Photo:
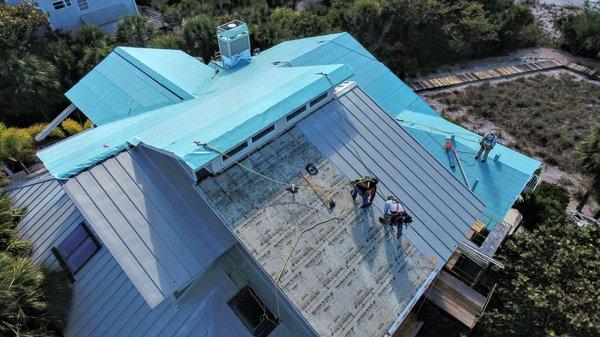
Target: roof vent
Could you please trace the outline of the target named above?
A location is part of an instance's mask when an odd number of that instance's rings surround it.
[[[237,20],[232,21],[224,24],[217,27],[217,37],[219,45],[221,59],[225,68],[232,68],[241,60],[249,60],[251,57],[251,51],[248,27],[244,22]]]

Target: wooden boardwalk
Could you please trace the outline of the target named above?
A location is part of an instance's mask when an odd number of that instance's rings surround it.
[[[586,66],[575,63],[562,61],[564,60],[549,59],[535,62],[512,66],[501,67],[493,69],[440,77],[431,79],[415,80],[409,80],[408,84],[412,87],[414,91],[424,91],[444,88],[476,82],[510,77],[537,72],[559,69],[563,69],[575,72],[594,80],[600,80],[600,72]]]

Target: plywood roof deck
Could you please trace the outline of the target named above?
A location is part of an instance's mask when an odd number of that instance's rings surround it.
[[[376,218],[382,214],[376,209],[360,209],[358,199],[354,202],[350,195],[349,180],[307,140],[303,134],[295,128],[248,157],[243,163],[278,180],[299,185],[298,193],[293,194],[285,190],[285,186],[264,179],[236,166],[217,176],[209,178],[200,183],[199,190],[225,222],[273,279],[277,278],[289,254],[289,262],[283,271],[279,286],[318,333],[323,336],[375,336],[384,334],[434,268],[430,261],[405,238],[396,239],[395,233],[380,225]],[[329,188],[328,193],[337,204],[331,211],[299,175],[308,163],[313,163],[319,170],[319,174],[309,177],[323,187]],[[303,234],[293,252],[292,248],[299,232],[315,223],[332,217],[336,217]]]

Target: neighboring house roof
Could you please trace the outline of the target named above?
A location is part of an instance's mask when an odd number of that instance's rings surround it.
[[[122,3],[117,3],[106,7],[91,11],[85,12],[87,13],[81,15],[81,20],[86,24],[95,26],[99,27],[119,20],[129,13],[128,8]]]
[[[152,160],[146,149],[136,148],[119,154],[103,162],[67,181],[64,187],[106,247],[110,251],[150,306],[154,307],[177,290],[181,289],[200,274],[233,243],[225,227],[193,189],[182,166],[159,157],[157,161]]]
[[[96,337],[117,336],[144,337],[171,336],[175,335],[197,337],[249,337],[247,330],[227,305],[226,300],[233,297],[240,287],[221,269],[213,269],[201,277],[190,289],[183,300],[177,302],[168,300],[151,309],[117,261],[108,249],[102,247],[84,266],[75,276],[67,324],[63,331],[64,337]],[[85,219],[64,190],[61,183],[48,174],[31,180],[11,185],[4,190],[6,194],[13,197],[13,205],[28,210],[19,223],[18,228],[21,238],[26,239],[33,243],[33,260],[60,269],[59,263],[51,252],[52,248],[61,242]],[[278,336],[290,337],[289,333],[282,333]],[[285,327],[281,324],[280,332],[285,332]]]
[[[278,66],[257,58],[256,63],[241,65],[231,70],[222,70],[199,97],[104,124],[58,143],[38,153],[48,170],[58,178],[65,179],[102,160],[131,146],[143,143],[168,152],[180,158],[193,170],[200,168],[220,154],[204,150],[194,142],[207,142],[223,151],[227,151],[303,104],[338,84],[353,74],[347,65],[329,65],[309,67],[292,67]]]
[[[242,164],[258,172],[267,173],[271,179],[299,186],[297,193],[290,193],[280,184],[264,178],[236,165],[215,176],[201,181],[198,186],[202,195],[307,320],[321,336],[384,336],[419,297],[476,220],[483,206],[472,193],[440,165],[408,134],[359,88],[355,87],[339,99],[331,101],[301,121],[298,125],[243,160]],[[395,236],[395,231],[379,223],[384,197],[394,193],[406,206],[414,221],[399,240]],[[375,206],[364,210],[351,198],[349,181],[369,173],[370,169],[380,180]],[[297,173],[308,174],[303,170],[308,163],[315,165],[319,173],[308,177],[322,188],[322,192],[332,197],[336,205],[331,210]]]

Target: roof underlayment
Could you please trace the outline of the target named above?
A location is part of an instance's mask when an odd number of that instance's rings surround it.
[[[201,181],[198,188],[202,195],[313,327],[322,336],[383,336],[402,313],[413,304],[413,299],[430,279],[431,274],[442,267],[477,217],[483,205],[447,171],[430,159],[430,155],[388,115],[357,87],[341,97],[323,106],[292,129],[243,160],[242,164],[259,172],[267,172],[271,178],[299,186],[298,193],[291,194],[280,184],[267,180],[236,165],[217,175]],[[413,216],[414,222],[398,240],[391,228],[382,226],[377,220],[383,208],[384,197],[389,194],[397,195]],[[367,173],[363,162],[380,178],[379,191],[373,207],[362,210],[358,201],[351,198],[349,181]],[[299,174],[307,174],[304,169],[309,162],[317,167],[319,173],[308,177],[332,197],[336,205],[331,210]],[[369,130],[382,130],[376,139]]]

